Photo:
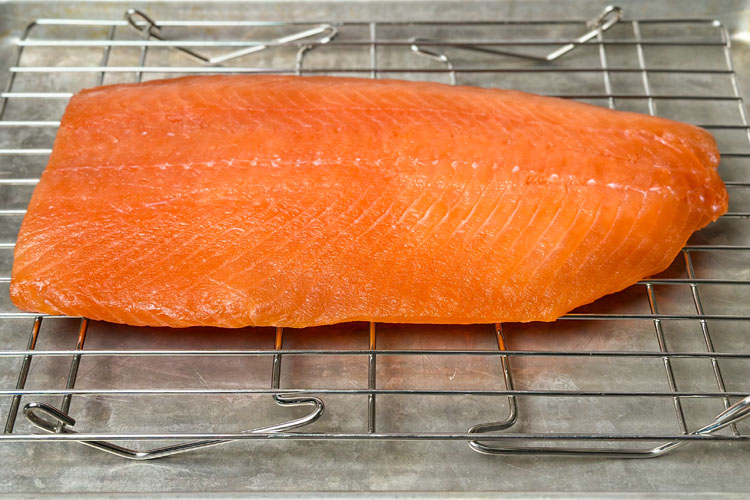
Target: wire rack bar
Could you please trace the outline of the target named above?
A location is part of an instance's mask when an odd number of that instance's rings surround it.
[[[558,321],[563,320],[592,320],[607,321],[620,320],[624,321],[629,320],[699,320],[701,319],[719,321],[745,321],[750,320],[750,315],[732,315],[726,314],[722,315],[710,314],[699,315],[695,314],[654,314],[632,313],[569,313],[558,318]],[[44,318],[71,319],[81,319],[77,316],[55,315],[21,312],[0,312],[0,319],[27,318],[34,318],[38,316]]]
[[[107,73],[150,73],[243,74],[296,74],[296,67],[279,68],[271,67],[230,67],[214,66],[210,67],[182,66],[110,66],[103,68],[96,66],[12,66],[8,69],[12,73],[97,73],[103,71]],[[564,67],[496,68],[481,67],[448,69],[440,68],[408,68],[404,67],[382,68],[366,66],[349,68],[336,67],[308,68],[304,72],[311,74],[373,73],[380,74],[387,73],[400,74],[444,74],[453,72],[462,73],[492,74],[519,73],[642,73],[640,69],[620,67],[615,67],[604,69],[597,67],[582,67],[570,68]],[[730,70],[687,68],[655,68],[649,68],[649,73],[680,74],[699,74],[732,75]]]
[[[726,388],[717,357],[712,357],[710,360],[718,390],[724,392]],[[710,353],[716,352],[714,346],[707,321],[699,321],[707,351]],[[690,284],[691,292],[695,306],[696,312],[703,315],[703,308],[698,287],[694,284]],[[691,256],[689,251],[682,250],[683,255],[687,272],[689,277],[693,278],[695,274]],[[729,398],[723,398],[724,408],[728,409],[731,404]],[[738,430],[735,424],[730,425],[731,432],[735,435],[739,434]]]
[[[0,127],[57,127],[61,124],[59,120],[38,121],[30,120],[6,120],[0,122]],[[569,95],[556,95],[546,94],[551,97],[583,99],[603,99],[607,98],[628,99],[648,99],[648,96],[639,96],[620,94],[580,94],[573,97]],[[63,98],[68,99],[74,95],[73,93],[62,94],[52,93],[0,93],[0,98],[5,98],[12,99],[17,97],[30,98],[34,97],[45,98],[49,95],[53,98]],[[745,125],[727,124],[693,124],[704,129],[723,130],[749,130],[750,126]],[[686,96],[666,96],[652,95],[650,99],[667,99],[692,100]],[[693,100],[714,100],[711,96],[697,98]],[[725,181],[725,184],[732,185],[733,181]]]
[[[105,395],[171,396],[194,395],[276,395],[281,391],[285,395],[331,394],[342,395],[365,395],[369,394],[396,395],[419,395],[442,396],[462,395],[485,396],[514,396],[566,398],[594,397],[601,398],[626,398],[630,397],[647,398],[682,398],[705,399],[732,397],[739,398],[746,396],[746,392],[739,391],[721,392],[659,391],[626,391],[540,390],[519,390],[462,389],[458,390],[444,389],[332,389],[283,387],[285,388],[188,388],[138,389],[15,389],[0,390],[0,396],[26,396]]]
[[[376,385],[376,375],[377,371],[376,362],[376,356],[375,352],[368,354],[368,390],[373,391],[368,394],[368,419],[367,426],[368,432],[373,433],[376,431],[376,397],[375,393]],[[376,323],[370,321],[369,326],[369,348],[372,352],[376,350]]]
[[[638,43],[636,47],[639,66],[641,70],[642,83],[645,94],[651,96],[651,88],[642,45]],[[678,424],[682,434],[687,434],[688,430],[684,412],[682,405],[678,397],[673,397],[673,403]],[[670,359],[669,357],[662,357],[668,384],[671,392],[677,392],[677,387]],[[668,351],[661,322],[658,318],[653,321],[655,332],[660,351],[664,353]],[[645,285],[650,310],[652,314],[658,314],[659,309],[654,291],[653,285],[649,283]],[[636,41],[640,42],[641,38],[639,22],[634,20],[631,25]],[[648,98],[648,111],[651,116],[657,115],[655,99]]]
[[[591,20],[587,18],[553,19],[540,19],[486,20],[462,21],[423,21],[411,20],[397,21],[389,20],[336,22],[324,21],[282,21],[212,20],[159,19],[158,24],[163,27],[200,27],[204,28],[217,27],[271,27],[306,26],[327,23],[337,26],[368,26],[372,21],[380,26],[467,26],[509,26],[518,25],[522,26],[545,25],[584,25]],[[121,20],[103,19],[99,20],[89,19],[72,19],[40,18],[33,22],[31,27],[48,25],[59,26],[127,26],[127,21]],[[715,19],[697,18],[652,18],[638,20],[642,24],[664,24],[668,25],[683,24],[708,25],[718,28],[722,27],[721,22]],[[629,18],[623,18],[621,22],[630,22]],[[28,38],[24,36],[22,40]]]
[[[651,351],[616,351],[598,350],[582,351],[560,350],[511,350],[427,349],[411,349],[407,350],[377,349],[348,350],[344,349],[285,349],[263,350],[182,350],[175,349],[161,350],[96,349],[78,350],[0,350],[0,357],[23,357],[31,354],[37,357],[67,357],[77,355],[85,357],[158,357],[162,356],[173,357],[212,357],[242,356],[265,357],[281,355],[290,356],[368,356],[372,355],[391,356],[458,356],[505,357],[567,357],[660,358],[664,357],[706,359],[718,358],[739,359],[750,359],[750,353],[722,352],[691,352],[671,351],[667,352]]]
[[[652,100],[674,100],[697,101],[741,101],[741,98],[731,95],[689,95],[685,94],[641,95],[614,93],[589,93],[565,94],[539,93],[551,97],[570,99],[626,99],[639,100],[643,99]],[[51,92],[49,93],[30,93],[26,92],[14,93],[9,92],[1,94],[3,98],[42,98],[69,99],[74,94],[58,93]],[[5,123],[1,126],[54,126],[59,125],[59,121],[35,122],[14,121]],[[742,129],[746,126],[740,125],[727,125],[723,127]],[[371,75],[379,73],[377,68],[370,70]],[[707,125],[706,128],[715,128],[718,126],[712,125]],[[382,71],[391,71],[384,68]]]
[[[170,41],[152,40],[20,40],[15,45],[26,47],[133,47],[137,48],[145,46],[171,48],[179,46],[184,47],[255,47],[259,46],[270,47],[295,47],[328,45],[328,42],[305,41],[287,42],[280,42],[272,40],[179,40],[175,39]],[[465,44],[480,47],[507,46],[544,46],[565,44],[569,43],[575,46],[634,46],[638,45],[671,47],[676,46],[723,47],[726,43],[719,41],[675,41],[643,40],[639,42],[628,40],[600,40],[584,42],[577,42],[566,39],[514,40],[486,40],[454,39],[447,38],[442,40],[421,41],[419,45],[440,47]],[[407,47],[414,43],[410,40],[379,40],[371,41],[349,40],[337,40],[329,43],[333,46],[354,47],[364,46],[387,47]]]
[[[731,279],[693,278],[650,278],[652,279],[640,280],[635,285],[646,285],[648,284],[655,285],[710,285],[743,286],[750,285],[750,280]],[[23,213],[21,210],[8,210],[6,211],[0,211],[0,215],[6,214],[15,215]],[[12,277],[8,276],[4,276],[0,278],[0,283],[9,283]]]
[[[23,357],[22,363],[20,367],[16,387],[17,390],[23,390],[25,386],[29,371],[32,358],[32,353],[36,345],[42,322],[42,317],[37,317],[32,327],[27,346],[26,353]],[[13,431],[21,399],[21,394],[14,394],[11,403],[8,413],[4,430],[6,434],[12,433]]]
[[[463,433],[323,433],[255,433],[251,434],[225,432],[221,433],[136,433],[113,434],[103,433],[51,434],[0,434],[0,440],[9,442],[106,440],[111,441],[130,441],[216,439],[221,440],[271,440],[275,439],[288,440],[376,440],[416,441],[420,440],[469,441],[477,438],[477,434]],[[507,440],[532,441],[536,440],[547,441],[573,441],[577,440],[596,441],[661,441],[750,442],[750,435],[693,435],[671,434],[611,434],[559,433],[508,433],[499,434],[487,434],[480,437],[484,441],[503,441]]]

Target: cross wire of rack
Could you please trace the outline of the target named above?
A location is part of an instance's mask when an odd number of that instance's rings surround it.
[[[13,242],[31,190],[39,178],[66,100],[82,87],[188,74],[236,73],[329,74],[377,78],[390,77],[516,88],[618,108],[672,116],[705,127],[716,135],[723,153],[721,171],[730,190],[731,208],[712,232],[698,232],[665,274],[644,280],[611,301],[568,314],[550,326],[501,324],[471,327],[493,337],[494,348],[455,344],[426,348],[381,347],[382,331],[400,327],[378,324],[360,325],[367,344],[360,348],[322,347],[284,348],[286,332],[280,328],[268,332],[273,344],[263,349],[223,347],[221,334],[208,347],[184,349],[143,348],[142,344],[101,348],[87,348],[88,319],[43,316],[16,311],[6,298],[0,318],[8,342],[26,346],[0,350],[0,361],[14,367],[13,387],[0,387],[0,396],[7,401],[3,442],[74,441],[130,459],[149,459],[238,440],[254,439],[341,440],[460,440],[484,454],[593,454],[606,457],[650,458],[695,441],[749,441],[750,434],[739,421],[750,413],[750,388],[743,384],[750,360],[748,273],[750,250],[746,222],[750,215],[749,190],[750,128],[733,66],[728,31],[718,21],[703,19],[625,19],[621,8],[609,7],[594,19],[457,22],[287,22],[153,20],[145,13],[129,9],[122,20],[40,19],[29,25],[17,41],[18,54],[0,103],[0,154],[6,167],[0,176],[3,266],[0,282],[9,284]],[[305,411],[289,410],[294,418],[240,432],[232,429],[180,432],[79,432],[70,404],[78,397],[158,398],[157,405],[174,398],[221,396],[267,398],[283,408],[302,405]],[[128,378],[115,382],[116,388],[76,387],[80,367],[85,363],[111,364],[119,360],[224,359],[230,357],[270,364],[270,385],[259,387],[204,385],[197,388],[162,387],[154,379],[149,387],[127,386]],[[586,404],[608,408],[624,397],[648,416],[654,401],[667,401],[676,418],[677,432],[647,432],[642,424],[613,432],[589,424],[575,433],[533,428],[543,409],[523,409],[523,400],[572,400],[585,418]],[[522,380],[533,373],[513,366],[558,360],[568,367],[586,361],[598,364],[595,375],[624,362],[659,363],[661,375],[646,377],[648,388],[623,389],[617,377],[605,380],[607,388],[540,387]],[[433,418],[450,405],[466,405],[467,397],[487,401],[492,419],[479,412],[472,426],[450,430],[382,431],[389,409],[379,402],[390,396],[407,398],[407,407],[419,397],[442,397],[443,406],[429,409]],[[407,386],[390,383],[410,376],[409,367],[428,358],[482,360],[498,368],[490,388]],[[300,383],[282,384],[282,359],[316,358],[333,365],[364,359],[362,387],[313,387]],[[613,350],[557,347],[555,329],[567,324],[596,335],[639,339],[627,348]],[[328,398],[353,397],[365,404],[361,431],[326,429],[322,415]],[[41,387],[26,388],[33,363],[61,359],[70,359],[67,376]],[[79,321],[74,347],[39,349],[43,329]],[[666,331],[671,323],[698,332],[701,346],[678,350],[669,348]],[[682,361],[700,365],[708,375],[698,387],[682,388],[674,366]],[[712,417],[690,426],[684,404],[694,400],[711,401]],[[535,348],[523,348],[522,339],[535,329],[551,329]],[[645,309],[623,310],[617,303],[645,302]],[[13,321],[30,322],[31,333],[27,337]],[[606,429],[618,416],[598,416]],[[316,422],[323,430],[293,431]],[[391,359],[385,378],[377,365]],[[727,381],[727,365],[741,375]],[[153,441],[168,442],[166,446],[144,450]],[[29,431],[17,430],[23,413]],[[140,448],[126,448],[122,441],[137,442]],[[401,379],[387,376],[404,369]],[[116,335],[100,324],[103,335]],[[644,338],[643,324],[652,332]],[[56,403],[40,400],[62,398]]]

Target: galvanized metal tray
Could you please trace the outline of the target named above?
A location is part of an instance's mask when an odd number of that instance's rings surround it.
[[[14,310],[5,293],[0,301],[0,410],[7,431],[0,438],[6,491],[436,490],[742,492],[750,485],[750,423],[715,417],[750,393],[750,244],[747,218],[750,211],[750,134],[741,91],[749,64],[742,2],[717,2],[710,13],[700,3],[682,2],[679,13],[663,4],[629,3],[622,19],[614,9],[587,25],[604,7],[597,3],[478,2],[386,3],[172,4],[165,3],[86,5],[12,3],[1,6],[10,35],[1,50],[8,85],[0,119],[0,280],[7,287],[15,235],[36,179],[43,169],[61,112],[72,92],[94,85],[211,72],[275,72],[421,79],[521,89],[674,118],[705,126],[717,136],[723,159],[719,170],[730,188],[730,214],[695,236],[668,271],[551,324],[451,326],[350,324],[301,330],[143,329],[65,318],[41,318]],[[132,458],[151,458],[126,451],[168,446],[192,453],[144,463],[129,463],[89,448],[93,445]],[[632,448],[649,457],[684,444],[688,446],[652,461],[604,458]],[[478,437],[468,429],[491,431],[472,447],[486,453],[521,453],[525,456],[483,456],[465,445]],[[597,448],[599,457],[546,456],[555,453]],[[201,450],[192,440],[208,440],[223,447]],[[727,427],[709,435],[705,426]]]

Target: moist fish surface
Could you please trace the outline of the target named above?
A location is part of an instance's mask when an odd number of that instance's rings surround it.
[[[134,325],[239,327],[257,325],[303,327],[349,321],[425,323],[475,323],[551,321],[573,309],[666,269],[691,234],[727,211],[727,192],[716,171],[719,156],[713,136],[700,128],[669,120],[519,92],[418,82],[346,78],[242,75],[192,77],[85,89],[72,98],[64,114],[49,162],[33,195],[17,239],[10,291],[13,302],[24,311],[63,314]]]

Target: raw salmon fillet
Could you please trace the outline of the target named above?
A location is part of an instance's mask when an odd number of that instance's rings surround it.
[[[18,238],[10,291],[13,302],[24,311],[80,316],[131,325],[244,327],[251,324],[302,327],[349,321],[433,323],[471,323],[547,321],[666,269],[692,233],[727,211],[727,192],[716,171],[719,156],[714,139],[704,130],[678,122],[513,91],[387,80],[278,76],[202,76],[86,89],[72,98],[63,117],[50,160],[32,198]]]

